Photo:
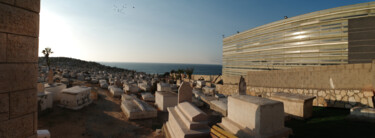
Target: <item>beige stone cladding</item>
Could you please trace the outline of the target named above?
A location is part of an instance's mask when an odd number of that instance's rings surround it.
[[[228,116],[223,118],[221,123],[219,125],[226,130],[240,137],[288,137],[291,133],[291,129],[284,127],[284,114],[283,103],[281,102],[263,98],[246,95],[239,95],[235,96],[228,96]]]
[[[189,102],[183,102],[176,105],[178,106],[172,107],[168,107],[169,116],[166,125],[169,134],[166,134],[174,138],[185,138],[208,137],[209,135],[209,130],[210,130],[207,124],[208,123],[207,118],[207,114]]]
[[[39,20],[40,4],[40,0],[0,0],[0,138],[12,138],[36,136],[37,132],[37,99],[38,55]]]
[[[121,103],[121,109],[128,119],[138,119],[153,118],[157,117],[157,110],[143,101],[135,97],[131,96],[124,96],[124,97]]]
[[[59,106],[70,109],[74,110],[78,110],[88,105],[93,101],[90,99],[91,87],[79,86],[73,86],[75,87],[68,88],[63,90],[61,96],[60,104]]]
[[[167,111],[167,107],[173,107],[177,105],[178,99],[177,93],[171,92],[168,91],[168,92],[157,91],[155,94],[155,103],[159,110],[163,111]]]
[[[311,96],[299,94],[284,93],[280,92],[278,93],[273,93],[270,98],[270,99],[283,102],[284,106],[284,110],[286,114],[296,117],[301,118],[310,118],[312,115],[313,99],[315,99],[315,96]]]

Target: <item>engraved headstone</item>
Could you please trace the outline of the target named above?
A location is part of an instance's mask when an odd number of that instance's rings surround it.
[[[192,90],[193,90],[189,83],[187,82],[183,82],[178,90],[178,103],[185,102],[183,101],[192,102]]]
[[[239,95],[246,95],[246,84],[245,79],[241,76],[239,84]]]

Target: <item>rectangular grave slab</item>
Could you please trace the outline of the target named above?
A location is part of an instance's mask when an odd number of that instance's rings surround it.
[[[273,93],[269,99],[270,99],[283,102],[284,106],[284,109],[285,113],[291,116],[305,119],[308,118],[310,118],[312,115],[313,101],[315,98],[315,96],[310,96],[298,94],[285,93],[281,92],[276,92],[278,93]]]
[[[128,119],[141,119],[152,118],[156,118],[157,116],[157,110],[151,106],[146,103],[147,102],[142,101],[135,97],[129,98],[131,97],[128,97],[124,99],[121,104],[121,108],[124,113]]]
[[[353,117],[371,121],[374,122],[375,122],[375,110],[374,108],[364,107],[355,107],[351,108],[350,116]]]
[[[74,110],[78,110],[92,103],[92,100],[90,99],[91,87],[79,86],[76,86],[66,89],[63,90],[61,96],[60,104],[59,106],[70,109]]]
[[[155,97],[149,92],[145,92],[141,94],[142,99],[145,101],[154,102],[155,101]]]
[[[201,80],[197,80],[196,83],[196,87],[199,88],[203,88],[205,85],[205,81]]]
[[[50,138],[50,132],[47,130],[37,130],[37,138]]]
[[[226,130],[240,137],[288,137],[291,133],[291,129],[284,127],[284,116],[283,103],[281,102],[263,98],[246,95],[239,95],[235,96],[228,96],[228,116],[223,118],[222,123],[218,124]]]
[[[210,110],[211,109],[215,111],[218,112],[223,116],[227,116],[227,107],[228,101],[227,103],[227,98],[221,98],[217,100],[213,100],[209,102],[211,102],[210,106]]]
[[[155,94],[155,103],[159,110],[163,111],[167,111],[167,107],[173,107],[177,105],[177,102],[178,98],[177,93],[171,92],[165,92],[157,91]]]
[[[117,87],[111,87],[110,85],[109,90],[110,92],[113,97],[121,97],[121,94],[125,93],[123,91],[123,90]]]
[[[99,80],[99,84],[101,88],[106,89],[108,88],[108,84],[106,80],[102,79],[104,80]]]
[[[50,86],[47,82],[46,84],[44,84],[45,89],[44,90],[48,92],[51,92],[53,99],[54,102],[59,102],[61,98],[61,94],[63,90],[67,88],[67,85],[66,85],[62,83],[54,83],[51,85]]]
[[[207,95],[214,95],[215,93],[215,88],[206,86],[202,88],[203,93]]]
[[[174,107],[168,107],[168,111],[169,113],[168,117],[168,121],[166,124],[168,131],[168,135],[174,138],[187,137],[208,137],[209,135],[209,128],[207,125],[207,115],[202,111],[190,103],[188,102],[183,102]]]
[[[157,91],[172,91],[172,89],[169,84],[165,83],[158,83],[157,86]]]
[[[53,100],[52,93],[48,92],[42,92],[44,93],[39,93],[37,94],[38,98],[37,97],[38,101],[38,111],[41,111],[42,112],[48,109],[52,109],[53,105]]]

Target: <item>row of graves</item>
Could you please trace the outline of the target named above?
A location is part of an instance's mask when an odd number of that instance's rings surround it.
[[[193,82],[183,82],[178,85],[177,94],[175,89],[177,85],[161,82],[157,83],[157,89],[155,93],[155,97],[150,93],[140,93],[141,99],[137,98],[137,91],[132,91],[132,87],[139,86],[140,82],[136,85],[128,81],[123,84],[123,91],[116,86],[109,86],[110,92],[114,97],[121,95],[121,108],[128,119],[139,119],[156,118],[158,112],[168,112],[168,120],[163,127],[163,131],[166,137],[178,138],[183,137],[287,137],[292,133],[292,129],[284,127],[284,121],[285,115],[292,115],[296,117],[303,118],[311,117],[312,109],[312,100],[316,97],[310,97],[302,95],[276,95],[271,99],[247,95],[243,92],[247,86],[241,78],[240,89],[242,92],[238,95],[227,96],[215,93],[214,87],[205,86],[205,82],[201,80]],[[220,119],[213,121],[209,119],[213,116],[210,111],[205,110],[201,103],[209,106],[210,110],[220,114]],[[151,101],[154,105],[146,104]],[[116,94],[115,90],[123,94]],[[286,105],[291,107],[285,107]]]
[[[134,72],[126,74],[122,73],[109,73],[105,71],[97,71],[93,70],[81,71],[85,69],[61,69],[53,68],[49,70],[42,66],[39,71],[38,81],[37,85],[38,97],[38,115],[41,115],[50,112],[54,105],[64,108],[75,110],[79,110],[89,105],[98,98],[97,92],[97,88],[87,87],[84,85],[87,81],[93,84],[98,84],[99,82],[100,87],[105,88],[111,89],[113,92],[112,88],[115,82],[114,80],[120,80],[116,78],[136,78],[132,80],[143,79],[147,79],[153,77],[149,75],[148,76],[142,73],[134,73]],[[48,130],[38,130],[38,136],[42,136],[47,138],[50,137]]]

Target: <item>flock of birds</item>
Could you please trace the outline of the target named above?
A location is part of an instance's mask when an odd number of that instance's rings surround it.
[[[113,10],[118,13],[123,14],[125,14],[126,9],[133,9],[136,7],[134,6],[130,6],[126,4],[114,4],[113,6]]]

